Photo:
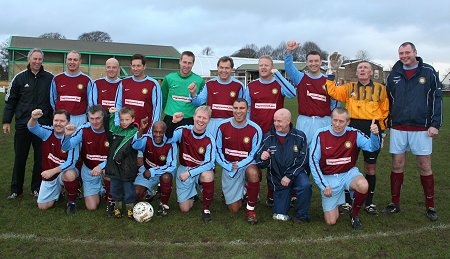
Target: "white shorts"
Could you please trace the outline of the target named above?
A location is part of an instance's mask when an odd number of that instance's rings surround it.
[[[104,192],[103,186],[102,183],[102,175],[94,176],[91,175],[91,169],[90,169],[84,164],[83,163],[81,170],[81,176],[83,183],[83,193],[84,197],[92,196],[95,195],[99,195]]]
[[[314,135],[318,129],[332,125],[331,124],[331,117],[329,116],[320,117],[318,116],[309,116],[299,115],[297,119],[296,126],[297,129],[302,131],[305,133],[307,140],[308,146],[308,148],[310,144]]]
[[[362,176],[357,167],[354,167],[347,172],[343,173],[330,175],[323,175],[330,185],[332,189],[332,197],[326,197],[323,192],[321,192],[322,198],[322,206],[324,212],[330,211],[334,209],[341,204],[345,204],[345,194],[344,190],[350,190],[350,186],[355,177]]]
[[[432,152],[432,138],[428,136],[428,131],[404,131],[392,129],[390,131],[390,154],[402,154],[407,151],[411,151],[415,155],[430,155]]]
[[[247,167],[239,168],[237,173],[235,169],[233,172],[235,173],[234,177],[231,177],[226,170],[222,169],[222,190],[224,195],[225,201],[227,205],[234,203],[242,199],[244,195],[245,175],[245,174]]]
[[[177,201],[180,203],[184,202],[190,199],[196,195],[197,195],[197,187],[199,183],[200,174],[193,177],[189,177],[185,182],[181,181],[178,176],[182,173],[190,169],[191,168],[187,167],[180,165],[177,169],[176,179]]]

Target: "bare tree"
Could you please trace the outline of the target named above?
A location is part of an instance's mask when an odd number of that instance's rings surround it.
[[[53,39],[65,39],[67,38],[63,35],[59,33],[55,32],[51,32],[49,33],[45,33],[39,36],[38,37],[38,38]]]
[[[202,51],[201,54],[207,56],[213,56],[214,54],[214,52],[210,46],[205,47]]]
[[[109,34],[105,32],[99,31],[91,31],[93,32],[89,32],[81,34],[78,38],[80,40],[88,41],[101,42],[112,42],[112,40]]]
[[[373,59],[372,58],[367,50],[358,50],[355,56],[356,59],[369,60]]]
[[[3,78],[5,74],[7,75],[8,68],[9,62],[9,51],[7,50],[8,44],[8,39],[7,39],[1,43],[0,46],[0,72],[2,79],[6,79],[4,78]]]
[[[258,58],[258,54],[259,48],[254,44],[247,44],[242,48],[235,52],[230,56],[235,57],[253,58]]]
[[[278,60],[283,60],[286,53],[287,47],[287,43],[283,41],[274,49],[273,48],[272,57],[273,59]]]
[[[297,53],[298,55],[297,60],[300,61],[306,61],[306,55],[312,51],[316,51],[320,53],[320,55],[323,60],[327,59],[329,53],[323,50],[314,42],[310,41],[305,41],[307,42],[304,42]],[[295,58],[295,54],[294,56],[294,60],[296,60]]]
[[[258,53],[258,57],[265,56],[263,55],[267,55],[271,56],[273,52],[273,50],[272,46],[271,46],[267,44],[268,45],[262,46],[263,47],[259,48]]]

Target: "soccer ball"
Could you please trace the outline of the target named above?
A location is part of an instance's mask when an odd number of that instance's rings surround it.
[[[154,214],[154,210],[151,204],[147,202],[138,202],[133,208],[133,216],[136,221],[141,222],[145,222],[150,221]]]

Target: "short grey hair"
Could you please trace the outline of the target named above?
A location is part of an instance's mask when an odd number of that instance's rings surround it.
[[[27,57],[28,61],[31,57],[33,53],[37,52],[41,54],[43,58],[44,56],[44,54],[42,50],[38,48],[34,48],[30,50],[27,55]]]

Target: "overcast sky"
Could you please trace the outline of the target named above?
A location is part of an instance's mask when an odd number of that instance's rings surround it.
[[[174,46],[178,51],[191,50],[198,55],[207,45],[212,48],[216,56],[229,55],[245,45],[253,43],[260,47],[267,44],[277,47],[281,41],[296,40],[300,42],[313,41],[330,53],[336,50],[353,59],[358,50],[367,50],[374,61],[388,67],[393,65],[398,59],[397,47],[404,41],[413,41],[416,45],[420,57],[440,71],[441,77],[450,71],[450,3],[444,0],[430,1],[398,1],[390,0],[366,1],[362,0],[332,1],[328,0],[316,1],[289,0],[281,1],[251,1],[177,0],[155,1],[142,0],[126,1],[109,0],[106,5],[94,0],[62,1],[27,1],[10,0],[1,4],[0,40],[3,41],[12,35],[25,36],[38,36],[47,32],[58,32],[70,39],[76,39],[81,33],[99,30],[109,33],[114,42],[166,45]]]

